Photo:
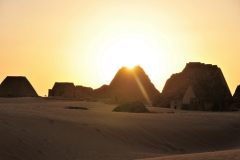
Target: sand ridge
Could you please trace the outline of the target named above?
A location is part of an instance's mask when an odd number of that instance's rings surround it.
[[[208,152],[199,153],[189,154],[180,155],[166,156],[163,157],[147,158],[143,160],[191,160],[195,159],[200,160],[227,160],[235,160],[240,159],[240,150],[238,149],[236,150],[226,150],[222,151]]]

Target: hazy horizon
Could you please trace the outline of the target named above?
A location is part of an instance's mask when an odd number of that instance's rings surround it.
[[[57,82],[72,82],[76,85],[81,85],[94,88],[98,88],[104,84],[109,84],[119,69],[123,66],[131,67],[137,65],[142,67],[160,93],[167,79],[174,73],[181,72],[188,62],[199,62],[216,65],[221,68],[232,94],[240,83],[240,76],[238,72],[240,68],[239,58],[240,48],[240,0],[208,0],[197,1],[185,0],[181,1],[135,0],[130,1],[124,0],[95,0],[89,1],[65,0],[56,2],[43,0],[33,0],[12,1],[2,0],[0,4],[0,46],[1,68],[0,79],[1,83],[6,76],[26,76],[37,92],[41,96],[47,95],[49,89]]]

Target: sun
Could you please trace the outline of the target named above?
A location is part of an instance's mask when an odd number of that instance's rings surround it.
[[[136,66],[125,66],[130,70],[131,70]]]
[[[110,84],[112,80],[120,68],[124,67],[128,67],[129,71],[136,66],[141,66],[150,79],[152,83],[156,84],[156,88],[157,86],[164,85],[165,81],[169,76],[169,68],[175,65],[170,64],[166,64],[167,61],[172,60],[171,53],[168,49],[164,42],[164,37],[161,39],[157,39],[151,34],[136,33],[124,32],[124,34],[120,33],[112,34],[107,35],[109,36],[103,36],[102,39],[92,41],[87,51],[85,52],[89,54],[78,54],[78,58],[74,58],[75,66],[79,67],[84,68],[84,74],[91,78],[84,79],[85,83],[91,83],[96,84],[95,89],[103,84]],[[84,60],[84,63],[79,63],[79,59]],[[94,69],[95,75],[91,74]],[[83,81],[81,76],[80,78],[82,82]],[[77,52],[78,48],[75,49]]]
[[[138,37],[121,37],[123,38],[119,39],[108,46],[104,52],[104,60],[103,60],[105,64],[109,64],[110,62],[111,66],[119,65],[117,66],[125,66],[129,68],[133,68],[135,66],[143,64],[149,52],[151,52],[150,46],[143,40],[145,39],[141,39]]]

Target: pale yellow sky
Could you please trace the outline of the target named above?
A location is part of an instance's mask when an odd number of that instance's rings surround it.
[[[0,82],[7,76],[26,76],[40,96],[47,95],[48,89],[53,87],[54,82],[73,82],[77,85],[82,85],[97,88],[104,84],[109,84],[117,71],[124,65],[138,65],[142,66],[158,90],[161,91],[167,79],[174,73],[180,72],[188,62],[199,62],[215,64],[221,67],[232,93],[235,91],[236,86],[240,84],[240,55],[240,0],[234,0],[167,0],[94,0],[90,1],[68,0],[51,1],[47,0],[0,0]]]

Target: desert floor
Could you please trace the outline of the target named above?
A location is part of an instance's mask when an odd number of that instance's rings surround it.
[[[166,159],[170,160],[177,159],[240,159],[240,112],[200,112],[177,110],[173,110],[164,108],[148,107],[148,109],[154,113],[122,113],[112,112],[112,109],[117,106],[96,102],[58,100],[41,98],[0,98],[0,159],[82,159],[115,159],[154,159],[161,160]],[[66,109],[65,106],[85,107],[90,110],[72,109]]]

